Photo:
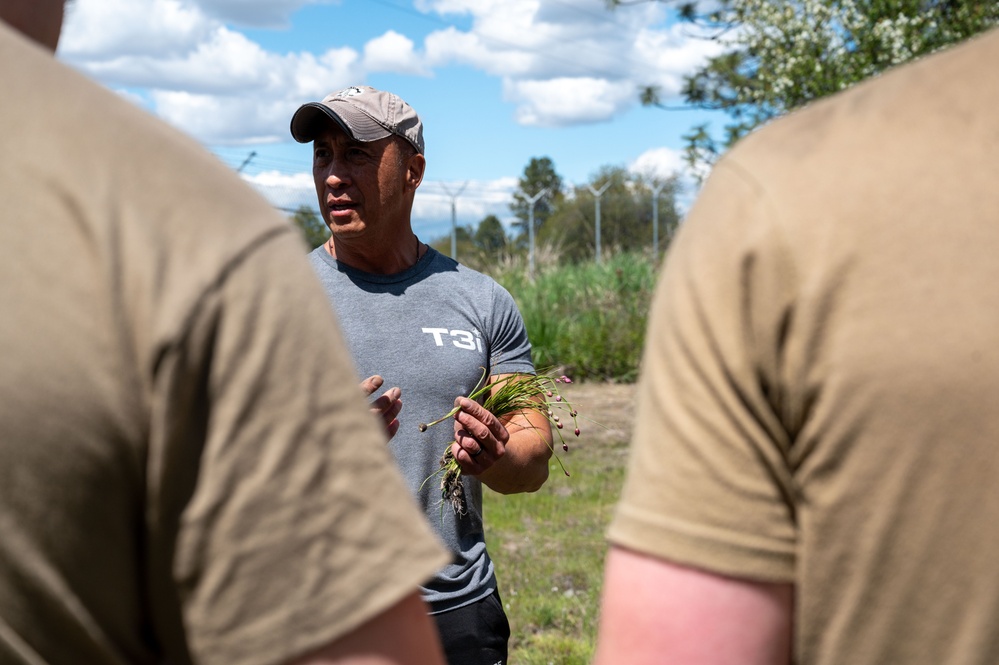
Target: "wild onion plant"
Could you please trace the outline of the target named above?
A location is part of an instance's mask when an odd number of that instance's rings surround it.
[[[482,406],[498,418],[512,413],[533,411],[544,415],[548,420],[564,451],[568,451],[569,447],[562,433],[564,426],[562,418],[567,416],[571,419],[575,437],[580,435],[576,409],[559,393],[559,385],[573,383],[569,377],[557,374],[555,369],[545,370],[534,375],[512,374],[486,384],[486,369],[475,388],[467,397],[474,401],[486,396]],[[440,459],[440,470],[428,478],[426,482],[436,475],[440,475],[440,487],[442,502],[449,502],[456,515],[464,515],[467,509],[461,477],[461,469],[451,452],[452,441],[446,447]],[[442,417],[429,423],[420,423],[419,428],[422,433],[430,427],[451,419],[461,408],[455,407]],[[549,445],[555,458],[565,475],[569,474],[555,450]]]

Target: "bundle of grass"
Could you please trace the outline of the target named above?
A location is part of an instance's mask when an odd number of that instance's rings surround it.
[[[562,419],[566,415],[571,419],[575,436],[580,436],[576,409],[559,392],[559,385],[573,382],[566,376],[558,374],[554,368],[532,375],[518,374],[508,375],[492,383],[485,383],[486,372],[483,368],[483,374],[475,390],[467,398],[477,401],[485,395],[483,406],[494,415],[499,418],[512,413],[532,411],[542,414],[547,418],[564,451],[568,451],[569,447],[562,433],[564,426]],[[440,470],[429,477],[427,481],[439,474],[442,503],[449,503],[456,515],[464,515],[467,509],[461,475],[461,469],[451,453],[452,440],[446,447],[440,461]],[[442,417],[429,423],[420,423],[419,428],[423,433],[430,427],[451,419],[460,409],[456,407]],[[555,450],[549,445],[555,458],[565,475],[569,474]]]

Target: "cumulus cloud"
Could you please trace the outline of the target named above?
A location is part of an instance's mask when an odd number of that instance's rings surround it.
[[[243,174],[243,179],[250,184],[268,200],[275,207],[288,212],[294,211],[303,206],[312,209],[316,208],[316,192],[311,175],[307,173],[290,174],[269,170],[252,175]]]
[[[687,166],[679,152],[666,147],[659,147],[645,151],[627,167],[630,172],[652,179],[663,180],[675,176],[683,176],[687,170]]]
[[[701,37],[688,25],[665,27],[665,9],[661,3],[645,3],[607,11],[603,0],[509,0],[501,2],[473,0],[422,0],[416,5],[426,12],[445,16],[452,14],[472,17],[472,27],[466,31],[450,28],[429,35],[424,42],[428,65],[464,64],[501,78],[507,99],[517,104],[515,116],[521,125],[560,126],[609,120],[637,104],[637,89],[647,85],[659,86],[664,100],[679,94],[683,76],[723,48],[716,43]]]
[[[75,62],[84,62],[108,60],[124,60],[141,56],[168,57],[182,55],[198,47],[217,27],[217,23],[208,18],[198,6],[179,0],[77,0],[69,10],[60,42],[59,50],[60,56]]]
[[[487,181],[471,181],[448,183],[425,181],[418,191],[414,202],[413,217],[414,227],[429,238],[437,238],[451,233],[451,202],[454,195],[457,226],[475,226],[488,215],[494,215],[507,225],[512,221],[509,205],[518,182],[514,176]]]
[[[721,48],[716,43],[696,37],[689,26],[667,25],[664,3],[642,3],[607,11],[603,0],[416,0],[412,6],[443,22],[456,18],[463,27],[449,26],[414,38],[405,27],[386,31],[363,44],[338,43],[333,36],[323,51],[274,52],[238,30],[239,26],[284,26],[297,9],[325,0],[77,0],[72,6],[60,48],[60,57],[114,89],[138,89],[153,111],[206,143],[258,140],[287,141],[287,116],[304,99],[318,99],[332,90],[364,80],[372,73],[431,76],[436,68],[461,66],[473,68],[500,79],[506,101],[515,104],[514,119],[525,126],[554,127],[608,121],[638,104],[636,91],[643,85],[659,85],[665,102],[678,93],[683,76]]]
[[[645,151],[628,166],[629,171],[650,180],[661,182],[671,177],[676,177],[678,189],[676,197],[677,208],[684,214],[693,202],[699,190],[700,184],[709,172],[709,167],[702,167],[696,174],[685,161],[683,155],[679,152],[663,146]]]
[[[516,118],[520,124],[531,126],[563,126],[607,120],[634,104],[635,89],[629,81],[613,82],[602,79],[580,77],[543,80],[505,81],[504,96],[517,104]]]
[[[418,75],[424,75],[428,74],[421,61],[421,57],[415,53],[413,41],[397,32],[390,30],[381,36],[371,40],[365,45],[363,63],[365,69],[370,72],[377,72],[386,71],[405,74]]]

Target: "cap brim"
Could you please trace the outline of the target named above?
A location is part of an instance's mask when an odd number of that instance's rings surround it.
[[[334,113],[322,103],[311,102],[303,105],[296,111],[291,120],[290,129],[293,138],[300,143],[312,142],[322,126],[322,121],[326,119],[334,121],[350,135],[354,136],[349,127]]]
[[[369,116],[347,104],[337,103],[338,111],[334,111],[327,103],[310,102],[300,107],[293,117],[291,123],[291,132],[296,141],[303,143],[313,141],[321,130],[326,119],[336,122],[352,139],[363,142],[375,141],[391,136],[393,132],[380,125]]]

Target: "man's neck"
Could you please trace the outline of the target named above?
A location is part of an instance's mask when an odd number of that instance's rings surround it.
[[[411,231],[406,238],[393,243],[386,243],[379,246],[371,246],[375,243],[361,241],[353,242],[349,239],[338,238],[331,236],[324,245],[326,252],[340,262],[358,270],[374,274],[388,275],[400,273],[414,266],[429,249]]]

